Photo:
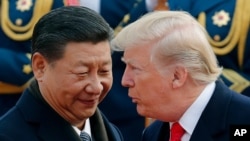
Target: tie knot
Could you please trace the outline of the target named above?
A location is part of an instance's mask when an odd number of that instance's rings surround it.
[[[174,123],[173,124],[171,130],[171,134],[170,139],[171,137],[170,141],[181,141],[181,137],[184,135],[185,131],[181,125],[177,122],[176,122]]]
[[[80,137],[82,141],[91,141],[91,137],[88,135],[89,134],[83,131],[80,133]]]

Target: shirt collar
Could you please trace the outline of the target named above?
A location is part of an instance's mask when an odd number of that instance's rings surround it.
[[[91,130],[89,118],[85,121],[85,125],[82,131],[77,128],[76,126],[72,126],[78,135],[81,135],[79,134],[83,131],[89,134],[91,138]]]
[[[211,82],[213,83],[208,84],[202,92],[194,102],[186,111],[180,119],[179,122],[189,136],[191,136],[198,121],[202,113],[210,99],[215,89],[215,82]],[[170,123],[170,128],[171,126],[174,123]]]

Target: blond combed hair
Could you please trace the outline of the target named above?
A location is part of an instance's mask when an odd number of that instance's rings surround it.
[[[207,39],[206,35],[206,31],[191,15],[186,12],[182,11],[156,11],[147,14],[141,17],[141,18],[127,26],[112,40],[112,48],[117,51],[124,51],[127,47],[146,46],[150,45],[154,47],[151,54],[151,59],[156,55],[154,50],[160,50],[161,55],[166,58],[158,61],[163,61],[167,59],[175,60],[176,63],[180,63],[186,67],[190,75],[196,82],[200,83],[207,84],[214,81],[218,79],[219,75],[221,74],[222,68],[218,66],[218,62],[214,53]]]

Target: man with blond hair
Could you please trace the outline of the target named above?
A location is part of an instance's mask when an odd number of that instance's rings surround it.
[[[223,69],[218,65],[216,57],[206,37],[206,31],[192,16],[185,12],[179,11],[163,11],[150,13],[124,28],[112,41],[113,50],[124,51],[123,60],[126,65],[122,80],[122,85],[129,88],[129,95],[133,102],[137,104],[137,111],[140,115],[156,119],[143,133],[142,141],[148,141],[176,140],[187,141],[228,141],[230,137],[230,129],[235,126],[242,125],[250,125],[250,98],[239,94],[229,89],[219,78]],[[173,134],[177,126],[179,133],[178,137]]]

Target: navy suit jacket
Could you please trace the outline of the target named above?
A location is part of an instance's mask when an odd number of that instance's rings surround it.
[[[230,89],[221,82],[217,81],[215,90],[212,96],[202,114],[191,136],[190,141],[230,141],[230,125],[250,125],[250,98],[240,94],[236,93]],[[142,140],[145,141],[165,141],[169,140],[169,123],[164,122],[160,121],[156,121],[149,126],[149,127],[144,130]]]
[[[14,107],[4,115],[0,119],[0,140],[3,141],[63,141],[80,141],[79,135],[75,131],[70,124],[65,120],[58,114],[49,106],[40,100],[39,100],[32,95],[28,89],[22,95],[20,99]],[[96,111],[100,114],[99,118],[102,118],[109,140],[110,141],[123,141],[122,136],[120,132],[117,127],[112,124],[101,114],[99,110]],[[92,129],[97,127],[95,118],[90,117],[90,122],[95,124],[94,126],[91,126],[91,131],[96,129]],[[97,141],[101,141],[103,140],[97,137],[101,133],[96,133],[92,131],[92,134]],[[94,116],[97,114],[95,112]]]

